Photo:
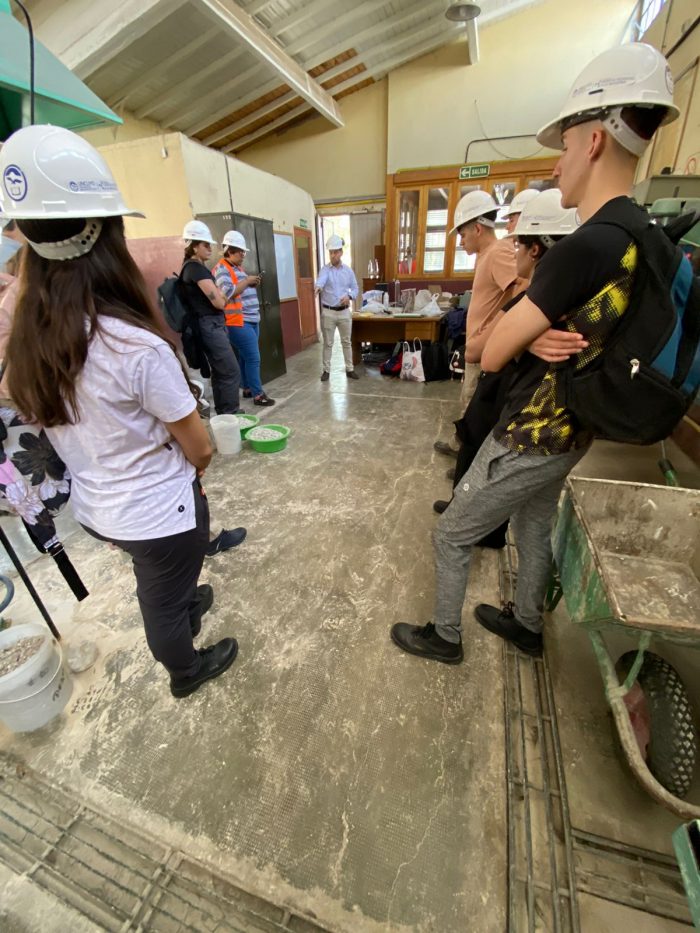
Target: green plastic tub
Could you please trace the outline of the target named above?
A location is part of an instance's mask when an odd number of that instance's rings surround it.
[[[274,424],[263,423],[260,427],[280,432],[281,436],[277,439],[265,440],[258,440],[248,437],[246,439],[255,451],[266,453],[278,452],[285,449],[291,429],[285,426]]]
[[[254,415],[245,413],[238,413],[237,417],[239,420],[241,439],[245,439],[247,433],[259,424],[260,418]]]

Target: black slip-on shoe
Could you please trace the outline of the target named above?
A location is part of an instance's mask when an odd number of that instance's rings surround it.
[[[193,638],[198,636],[201,630],[202,624],[202,616],[211,608],[214,598],[214,592],[212,587],[207,584],[202,584],[197,587],[197,592],[198,602],[194,612],[190,617],[190,625]]]
[[[484,628],[515,645],[518,649],[531,656],[541,657],[543,649],[543,634],[533,632],[521,624],[514,615],[512,604],[508,603],[502,610],[487,604],[481,604],[476,607],[474,613],[477,620]]]
[[[438,514],[442,514],[447,508],[452,500],[436,500],[433,504],[433,510]]]
[[[448,642],[438,635],[432,622],[422,626],[417,626],[404,623],[398,623],[391,627],[391,637],[395,644],[407,652],[430,660],[434,660],[449,664],[460,664],[463,659],[463,651],[461,641],[457,643]]]
[[[252,398],[252,392],[248,389],[243,389],[242,392],[242,396],[247,399]]]
[[[329,380],[330,374],[328,371],[324,371],[321,375],[320,379],[323,383],[324,382]]]
[[[199,650],[202,661],[201,667],[197,674],[190,677],[175,679],[171,677],[170,686],[172,695],[177,698],[183,698],[194,692],[205,682],[222,674],[231,666],[237,655],[238,649],[238,644],[235,638],[225,638],[215,644]]]
[[[346,375],[348,379],[357,380],[359,379],[359,375],[353,370],[351,371],[346,371]]]
[[[205,554],[208,558],[237,546],[246,538],[247,532],[245,528],[241,527],[229,530],[224,529],[214,538],[210,541]]]
[[[448,443],[441,441],[436,441],[433,446],[436,451],[443,454],[457,458],[458,454],[458,451],[452,448]]]

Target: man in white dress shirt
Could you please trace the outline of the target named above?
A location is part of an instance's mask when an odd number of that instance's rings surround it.
[[[351,344],[352,316],[351,302],[358,296],[358,284],[353,270],[342,262],[344,240],[339,236],[334,234],[327,239],[326,246],[329,252],[330,262],[322,268],[315,284],[316,293],[321,295],[321,323],[323,338],[323,370],[320,381],[327,381],[330,375],[331,357],[336,327],[339,331],[343,350],[347,379],[359,379],[354,369]]]

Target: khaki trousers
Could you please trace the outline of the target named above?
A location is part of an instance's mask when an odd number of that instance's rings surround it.
[[[330,372],[332,351],[336,327],[339,331],[346,371],[351,372],[354,368],[352,355],[351,336],[352,326],[351,309],[335,311],[323,307],[321,317],[321,325],[323,337],[323,368],[324,372]]]

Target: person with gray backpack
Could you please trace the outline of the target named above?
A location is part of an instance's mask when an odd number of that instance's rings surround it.
[[[539,262],[526,293],[496,325],[480,357],[483,371],[498,372],[515,357],[520,357],[498,424],[483,444],[435,530],[436,590],[433,619],[423,626],[398,622],[391,630],[392,639],[401,649],[428,659],[455,664],[463,660],[461,619],[474,544],[510,517],[518,552],[518,576],[515,602],[503,608],[482,604],[475,609],[476,620],[486,629],[535,657],[543,652],[543,603],[552,563],[551,526],[565,478],[587,452],[595,436],[649,443],[667,435],[690,405],[700,383],[700,292],[689,262],[630,196],[639,159],[659,127],[679,117],[673,98],[673,82],[666,58],[651,46],[636,42],[600,53],[579,75],[559,116],[538,132],[538,142],[563,151],[555,169],[564,208],[576,207],[582,223],[578,230],[552,246]],[[581,334],[588,345],[568,360],[547,363],[526,349],[552,327]]]

